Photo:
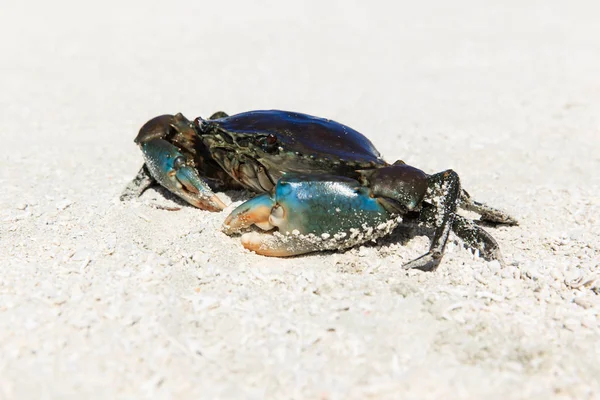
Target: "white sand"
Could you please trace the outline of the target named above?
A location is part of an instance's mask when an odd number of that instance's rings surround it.
[[[0,17],[0,266],[0,399],[165,398],[423,399],[436,398],[600,398],[600,40],[600,2],[522,1],[485,2],[469,0],[368,5],[364,2],[234,2],[183,3],[110,1],[95,7],[83,3],[4,0]],[[191,118],[221,110],[231,113],[264,108],[292,109],[341,121],[368,135],[389,161],[400,158],[429,172],[455,168],[472,197],[513,213],[521,221],[520,227],[489,229],[501,244],[508,267],[474,257],[452,236],[442,266],[434,273],[401,270],[400,265],[426,251],[429,238],[397,235],[395,239],[337,254],[319,254],[291,259],[268,259],[243,250],[239,241],[218,231],[226,213],[209,213],[185,206],[179,211],[160,210],[152,205],[178,205],[161,190],[150,190],[137,202],[120,203],[117,196],[142,164],[141,154],[132,141],[140,126],[152,116],[180,111]],[[220,196],[237,204],[246,196],[231,192]]]

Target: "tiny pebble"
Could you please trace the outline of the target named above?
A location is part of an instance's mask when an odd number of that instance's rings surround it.
[[[553,269],[550,273],[551,277],[557,281],[561,281],[561,283],[564,279],[564,276],[561,271],[560,271],[557,269]]]
[[[598,324],[596,316],[592,315],[582,318],[584,319],[581,322],[582,326],[584,327],[593,329],[598,327]]]
[[[565,328],[569,330],[574,331],[581,326],[581,323],[577,320],[573,318],[567,318],[564,322],[563,324]]]
[[[192,256],[192,260],[199,265],[207,265],[210,260],[210,255],[206,253],[204,253],[200,251],[196,251]]]
[[[590,298],[586,296],[580,296],[582,297],[577,297],[572,301],[576,304],[581,307],[585,309],[588,309],[594,306],[594,304]]]
[[[64,199],[56,203],[56,208],[59,210],[63,210],[67,208],[72,204],[71,200],[68,199]]]

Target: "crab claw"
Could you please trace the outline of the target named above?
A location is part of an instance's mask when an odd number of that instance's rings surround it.
[[[251,226],[253,224],[264,230],[269,230],[273,229],[275,225],[271,224],[269,221],[273,207],[276,205],[275,201],[270,194],[263,194],[245,202],[235,209],[225,220],[223,226],[223,231],[227,234],[233,234]]]
[[[146,163],[151,175],[164,187],[170,191],[194,206],[203,209],[211,211],[219,211],[227,207],[213,192],[206,182],[202,180],[195,170],[195,169],[187,165],[185,156],[180,152],[178,148],[165,140],[159,138],[155,138],[140,144]]]
[[[264,194],[242,204],[227,217],[224,224],[224,232],[230,235],[254,224],[264,230],[275,230],[270,234],[254,232],[242,234],[242,246],[261,255],[281,257],[302,254],[314,251],[347,248],[382,236],[390,232],[401,221],[389,213],[370,192],[355,180],[343,177],[323,175],[314,175],[308,176],[292,175],[280,179],[271,194]]]

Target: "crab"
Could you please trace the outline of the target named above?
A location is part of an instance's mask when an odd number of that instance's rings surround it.
[[[241,236],[242,246],[261,255],[283,257],[323,250],[339,250],[377,239],[391,233],[399,224],[414,223],[432,228],[430,251],[404,265],[406,269],[435,270],[440,263],[451,231],[468,247],[476,251],[485,259],[503,261],[498,243],[490,234],[480,227],[480,223],[514,225],[518,222],[505,212],[473,200],[461,187],[459,176],[451,169],[436,174],[428,174],[401,161],[387,163],[369,140],[356,130],[334,121],[295,112],[268,110],[246,112],[230,116],[223,112],[217,112],[207,119],[200,118],[190,121],[181,114],[157,116],[142,126],[135,140],[143,152],[145,163],[136,177],[126,188],[120,199],[136,198],[155,181],[193,206],[210,211],[220,211],[227,207],[214,191],[229,189],[247,189],[261,194],[236,207],[225,220],[222,230],[229,235],[251,230]],[[480,214],[479,221],[474,221],[456,213],[459,208]]]

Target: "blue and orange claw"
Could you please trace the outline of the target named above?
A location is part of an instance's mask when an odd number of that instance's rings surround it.
[[[141,143],[140,145],[143,152],[146,164],[153,178],[157,180],[162,186],[194,206],[205,210],[214,211],[219,211],[227,207],[213,192],[206,182],[202,180],[194,168],[188,165],[185,156],[180,152],[178,148],[165,140],[157,138]]]
[[[242,235],[242,243],[244,247],[261,255],[283,257],[307,253],[315,251],[347,248],[388,234],[398,223],[400,219],[391,214],[364,188],[355,180],[343,177],[322,175],[298,176],[289,175],[280,179],[272,194],[263,194],[240,205],[226,218],[223,230],[227,235],[255,225],[264,230],[274,230],[269,233],[250,232]]]

